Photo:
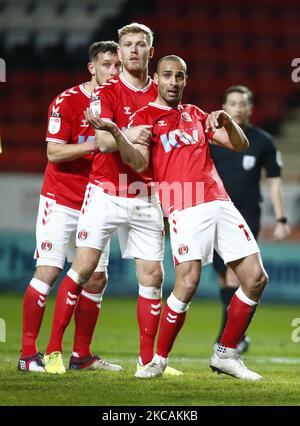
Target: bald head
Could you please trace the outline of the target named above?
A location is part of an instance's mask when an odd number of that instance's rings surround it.
[[[183,69],[186,74],[187,70],[187,66],[184,60],[180,57],[176,55],[170,55],[163,57],[158,61],[157,66],[157,71],[158,75],[160,73],[160,69],[163,64],[168,61],[175,62],[177,62],[181,64]]]
[[[177,107],[181,101],[183,93],[184,88],[186,85],[187,77],[186,72],[187,68],[186,64],[184,60],[178,56],[174,55],[169,55],[162,58],[158,61],[157,68],[157,73],[154,74],[154,80],[158,87],[158,102],[162,105],[173,107]]]

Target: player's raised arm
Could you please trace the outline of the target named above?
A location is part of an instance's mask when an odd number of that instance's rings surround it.
[[[223,110],[214,111],[209,114],[206,120],[206,132],[210,131],[214,131],[214,134],[212,138],[213,143],[219,146],[224,147],[236,151],[242,151],[246,150],[249,146],[249,142],[246,136],[241,128],[232,118],[227,112]]]
[[[147,140],[150,133],[146,125],[144,130],[140,129],[139,133],[142,133],[141,143],[137,144],[133,144],[129,139],[119,128],[116,124],[111,121],[103,120],[100,118],[93,115],[91,110],[87,108],[86,115],[86,119],[97,129],[98,135],[96,138],[96,143],[98,143],[98,138],[101,138],[104,133],[108,134],[113,138],[122,158],[123,162],[129,165],[134,170],[137,172],[142,172],[148,167],[149,161],[149,157]],[[137,130],[133,128],[125,130],[132,134]],[[100,142],[99,140],[99,147],[101,151]]]

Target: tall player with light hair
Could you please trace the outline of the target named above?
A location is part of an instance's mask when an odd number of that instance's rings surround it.
[[[57,310],[50,341],[46,352],[51,358],[51,352],[60,352],[62,333],[57,339],[57,328],[55,324],[61,316],[71,318],[72,308],[66,302],[67,295],[70,290],[77,295],[81,293],[82,287],[90,278],[113,232],[118,230],[122,257],[135,259],[136,271],[139,284],[139,291],[137,307],[137,314],[140,336],[140,348],[137,369],[142,369],[152,360],[155,338],[158,328],[161,310],[163,273],[164,233],[163,217],[158,196],[152,193],[152,177],[150,171],[140,174],[123,163],[114,140],[109,132],[97,131],[96,136],[98,146],[102,152],[95,155],[84,202],[78,225],[76,256],[71,267],[61,285],[62,290],[56,302]],[[157,87],[148,74],[148,63],[154,53],[152,32],[146,25],[133,23],[119,29],[119,56],[124,68],[121,74],[96,88],[92,94],[91,105],[95,113],[105,119],[114,122],[123,129],[127,128],[130,116],[139,108],[154,100],[157,95]],[[146,126],[138,126],[140,139],[147,141],[152,134]],[[181,374],[170,367],[164,371],[168,374]],[[46,369],[52,369],[50,362]],[[141,187],[146,191],[140,191]]]

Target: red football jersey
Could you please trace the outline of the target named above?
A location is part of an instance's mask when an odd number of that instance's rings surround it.
[[[208,114],[193,105],[180,105],[176,108],[167,107],[151,103],[147,106],[138,111],[133,116],[129,126],[144,125],[148,124],[153,125],[152,133],[153,133],[152,143],[150,147],[151,152],[150,156],[154,182],[158,187],[162,205],[166,214],[174,209],[181,210],[198,204],[216,200],[229,200],[229,197],[217,172],[210,154],[208,143],[214,132],[205,133],[205,121]]]
[[[146,87],[140,90],[137,89],[127,82],[121,73],[121,75],[110,80],[97,87],[92,94],[91,103],[92,110],[104,119],[108,119],[116,123],[120,129],[124,129],[128,127],[130,117],[136,111],[157,98],[157,87],[150,77]],[[142,187],[148,192],[152,186],[152,177],[149,171],[139,174],[135,173],[130,167],[123,163],[119,152],[105,154],[97,153],[95,156],[90,177],[90,182],[101,186],[104,190],[112,195],[127,197],[134,197],[140,195],[141,191],[138,183],[142,183]]]
[[[90,93],[84,89],[82,84],[65,91],[55,98],[49,108],[46,141],[64,144],[79,144],[94,138],[94,130],[86,121],[84,115],[85,109],[89,107],[90,101]],[[94,154],[89,154],[73,161],[68,161],[55,164],[49,161],[46,168],[41,195],[55,199],[57,203],[78,210],[81,208]]]

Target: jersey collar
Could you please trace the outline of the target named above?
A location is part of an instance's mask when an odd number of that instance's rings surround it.
[[[148,82],[146,86],[142,89],[138,89],[136,88],[127,81],[123,75],[123,73],[121,73],[119,77],[123,84],[130,89],[135,92],[147,92],[151,86],[152,84],[152,80],[149,75],[148,77]]]
[[[86,82],[87,83],[83,83],[79,85],[79,87],[81,91],[84,95],[90,99],[91,97],[91,93],[87,91],[84,87],[84,84],[88,83]]]
[[[182,105],[180,104],[175,108],[161,105],[153,102],[149,102],[149,106],[150,105],[157,108],[165,110],[177,110],[179,111],[183,109]]]

